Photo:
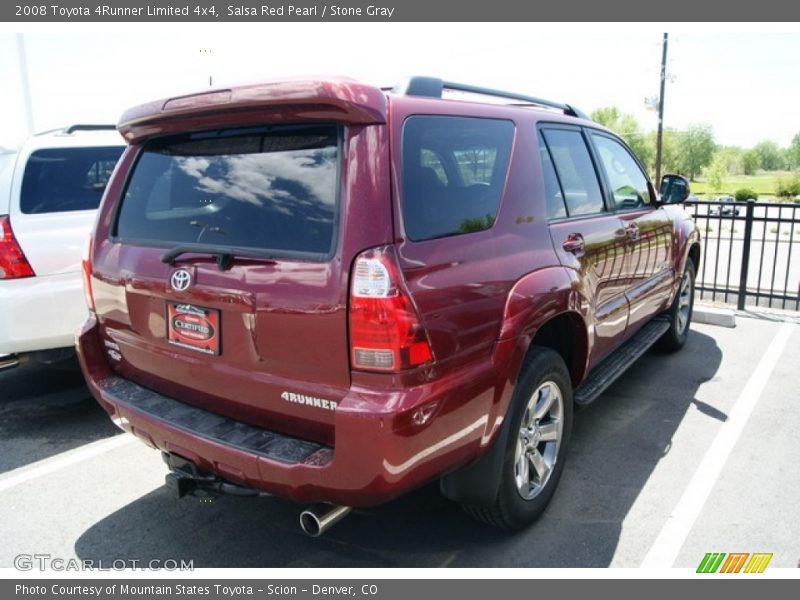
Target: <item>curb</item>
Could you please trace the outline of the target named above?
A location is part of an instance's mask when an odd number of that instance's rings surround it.
[[[735,320],[736,316],[734,310],[717,308],[708,306],[699,305],[695,304],[692,317],[693,322],[697,323],[713,325],[732,328],[736,325]]]

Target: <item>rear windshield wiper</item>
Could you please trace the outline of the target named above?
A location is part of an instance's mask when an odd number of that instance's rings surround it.
[[[215,257],[217,265],[220,271],[224,271],[230,268],[234,257],[238,256],[252,258],[271,259],[275,258],[273,254],[263,250],[223,246],[213,246],[205,244],[199,245],[186,244],[188,245],[180,245],[170,249],[163,253],[159,260],[168,265],[174,265],[176,258],[183,254],[192,253],[210,255]]]

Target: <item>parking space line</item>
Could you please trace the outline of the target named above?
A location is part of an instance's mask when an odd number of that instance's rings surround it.
[[[783,323],[736,400],[726,421],[707,450],[688,485],[641,564],[644,568],[667,568],[672,567],[739,438],[787,344],[789,338],[796,327],[793,323]]]
[[[35,463],[18,468],[0,476],[0,493],[21,484],[57,471],[126,445],[136,440],[133,435],[122,434],[110,438],[102,439],[42,460]]]

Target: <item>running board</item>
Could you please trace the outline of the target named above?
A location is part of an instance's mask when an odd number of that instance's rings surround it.
[[[594,368],[586,379],[576,389],[574,393],[574,402],[579,405],[587,405],[596,399],[643,354],[669,329],[669,323],[663,316],[650,321],[628,340]]]

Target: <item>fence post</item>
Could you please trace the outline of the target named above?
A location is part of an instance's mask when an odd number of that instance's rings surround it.
[[[746,216],[742,255],[742,262],[740,272],[740,279],[737,303],[738,310],[743,310],[745,307],[745,302],[747,290],[747,281],[749,270],[749,265],[753,220],[755,201],[752,199],[748,199],[746,205]]]

